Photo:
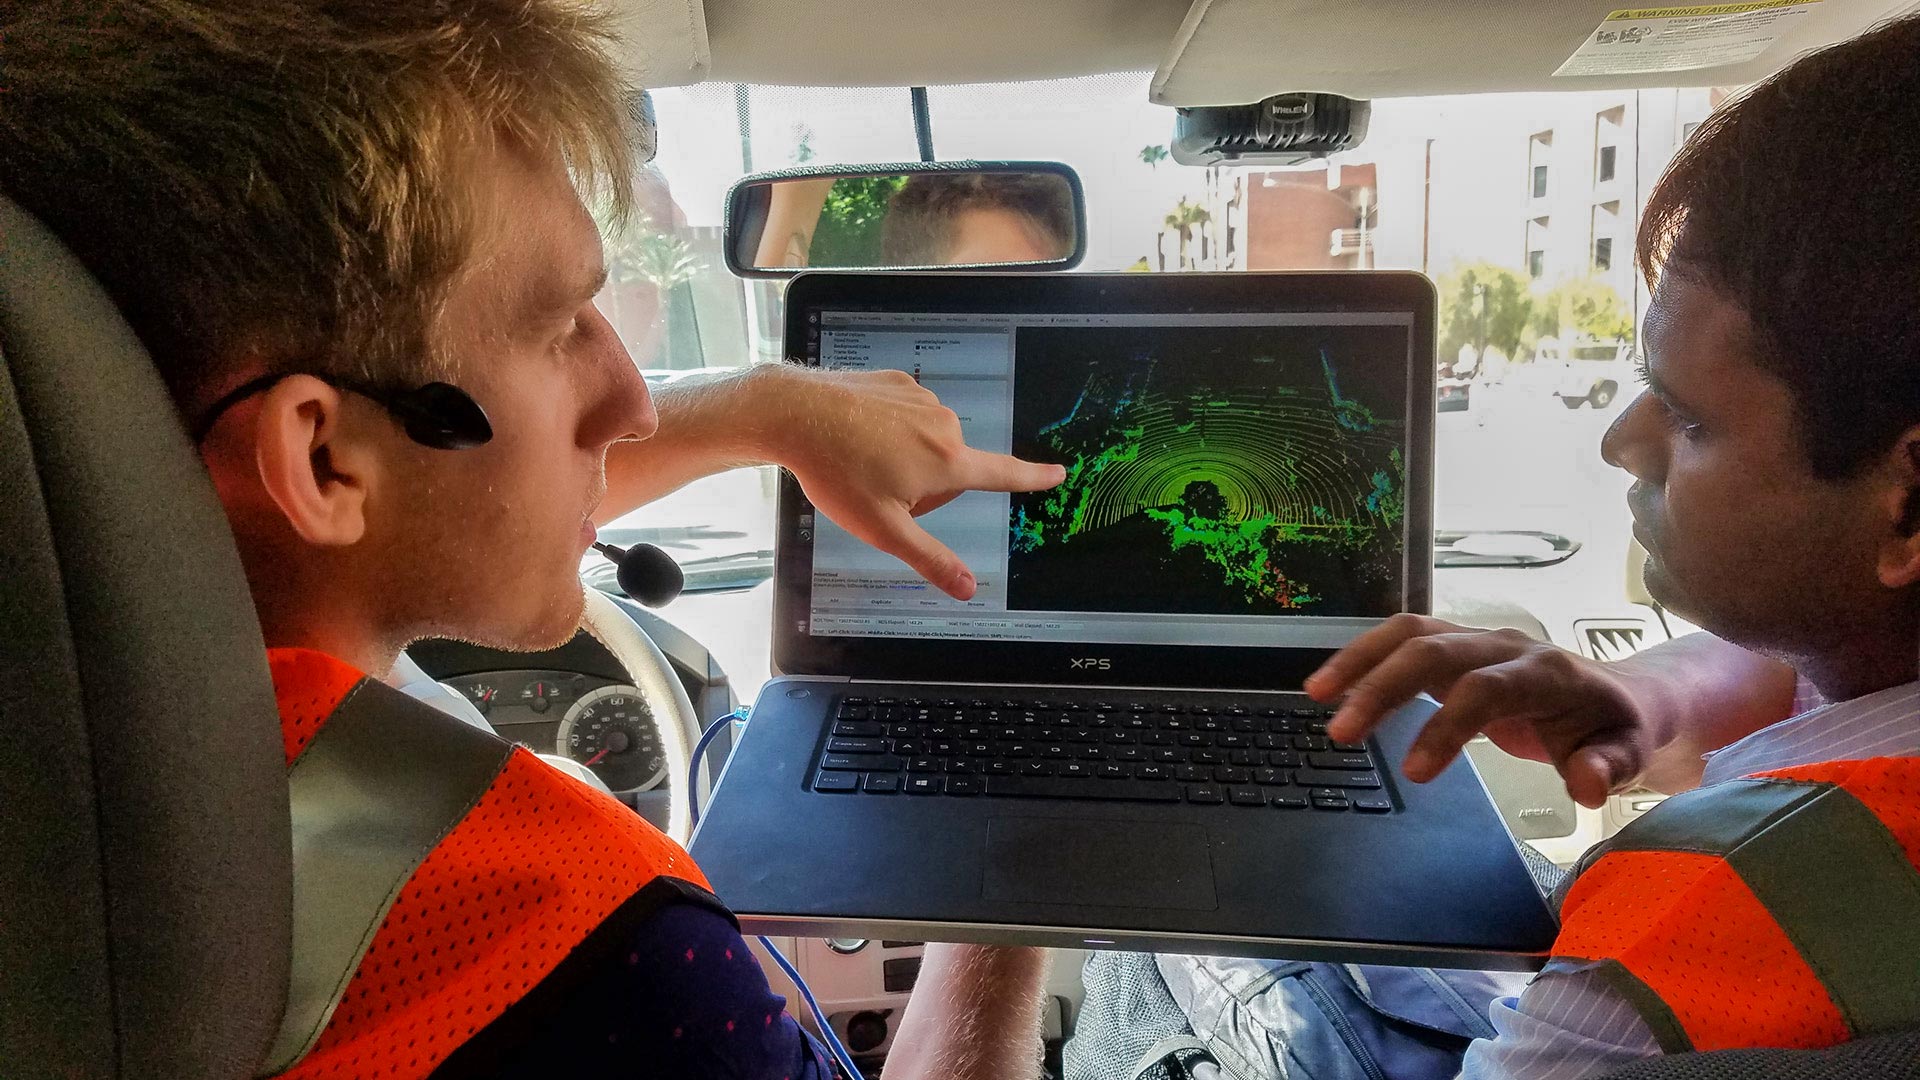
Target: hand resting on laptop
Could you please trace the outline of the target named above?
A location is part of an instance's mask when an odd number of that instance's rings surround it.
[[[1691,634],[1611,664],[1595,661],[1510,629],[1481,631],[1425,616],[1402,614],[1359,636],[1306,680],[1304,689],[1319,702],[1342,702],[1328,729],[1332,739],[1360,742],[1397,706],[1424,691],[1442,702],[1405,758],[1404,773],[1415,782],[1429,781],[1480,732],[1510,754],[1555,765],[1576,802],[1598,808],[1610,793],[1640,783],[1673,793],[1699,784],[1703,754],[1788,715],[1795,683],[1789,669],[1705,633]]]

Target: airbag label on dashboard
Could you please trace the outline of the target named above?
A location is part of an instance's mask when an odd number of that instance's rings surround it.
[[[1725,66],[1755,59],[1822,0],[1758,0],[1754,2],[1675,7],[1614,10],[1553,75],[1557,76],[1598,76],[1655,73]]]

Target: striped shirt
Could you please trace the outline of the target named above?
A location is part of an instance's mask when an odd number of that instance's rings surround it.
[[[1636,1060],[1661,1053],[1654,1035],[1631,1004],[1590,974],[1554,974],[1537,975],[1518,996],[1495,1001],[1490,1013],[1497,1037],[1473,1042],[1465,1058],[1462,1080],[1565,1080],[1606,1074]],[[1891,756],[1920,756],[1920,682],[1913,682],[1844,702],[1820,705],[1752,734],[1708,756],[1702,784],[1711,785],[1754,773],[1821,762]]]

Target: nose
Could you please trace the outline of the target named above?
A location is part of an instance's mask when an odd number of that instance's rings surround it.
[[[1626,471],[1637,479],[1651,483],[1658,483],[1663,479],[1666,450],[1666,433],[1659,416],[1660,402],[1644,390],[1622,412],[1609,427],[1601,439],[1600,454],[1605,463]]]
[[[659,425],[658,414],[648,387],[637,366],[629,359],[626,366],[630,369],[630,376],[627,380],[630,386],[629,397],[631,403],[628,407],[633,418],[630,431],[617,441],[640,441],[651,437],[657,432]]]
[[[590,362],[596,367],[593,397],[581,424],[580,441],[583,446],[599,448],[614,442],[643,440],[652,436],[659,427],[658,415],[645,379],[612,326],[594,305],[589,304],[582,318],[590,321],[591,338],[598,347],[593,349]]]

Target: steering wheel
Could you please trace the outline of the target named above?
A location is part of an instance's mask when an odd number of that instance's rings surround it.
[[[687,782],[692,732],[699,728],[692,701],[663,653],[620,606],[597,588],[584,588],[585,602],[580,626],[611,653],[638,692],[656,729],[667,764],[668,836],[684,846],[690,837],[689,793],[682,786]]]

